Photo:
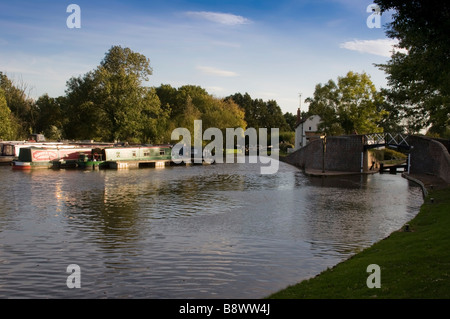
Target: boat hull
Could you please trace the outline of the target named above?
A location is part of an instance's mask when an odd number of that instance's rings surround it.
[[[14,161],[13,164],[12,168],[15,170],[31,170],[32,167],[30,162],[22,162]]]
[[[104,168],[108,168],[109,166],[109,164],[107,162],[103,161],[78,161],[78,167],[82,169],[93,169]]]

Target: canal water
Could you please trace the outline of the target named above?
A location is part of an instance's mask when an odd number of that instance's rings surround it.
[[[308,177],[294,167],[281,163],[276,175],[261,175],[257,164],[220,164],[208,166],[179,166],[162,169],[149,168],[130,170],[56,170],[14,171],[9,167],[0,167],[0,298],[262,298],[287,286],[316,275],[397,230],[416,215],[423,200],[420,188],[398,175],[347,176],[322,178]],[[79,265],[81,288],[69,289],[67,266]]]

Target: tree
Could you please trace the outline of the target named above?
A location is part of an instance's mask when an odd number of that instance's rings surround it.
[[[191,132],[191,136],[193,139],[194,120],[202,120],[202,127],[203,131],[209,128],[219,128],[225,133],[226,128],[246,127],[246,123],[244,119],[244,111],[237,104],[230,100],[217,98],[208,93],[205,89],[199,86],[188,85],[182,86],[178,89],[174,88],[169,85],[162,85],[155,89],[161,101],[162,107],[170,112],[170,122],[169,126],[175,128],[179,127],[186,128]]]
[[[288,126],[288,131],[292,131],[291,132],[295,131],[295,129],[297,122],[297,115],[295,115],[289,112],[287,112],[283,115]]]
[[[16,124],[17,138],[28,138],[29,134],[33,132],[35,124],[36,112],[33,100],[30,98],[28,93],[29,89],[27,85],[22,81],[18,81],[14,82],[1,72],[0,73],[0,88],[3,89],[6,102],[15,120],[13,120]]]
[[[238,104],[244,111],[245,115],[245,120],[248,126],[253,128],[258,129],[260,124],[260,117],[258,113],[258,105],[251,97],[247,92],[243,96],[240,92],[226,98],[226,100],[231,100]]]
[[[11,112],[7,104],[5,96],[3,89],[0,88],[0,124],[1,122],[0,129],[0,140],[11,140],[15,138],[13,120],[12,117]]]
[[[90,71],[83,76],[75,77],[68,80],[66,84],[67,88],[66,91],[65,102],[62,106],[64,117],[67,120],[64,124],[64,134],[67,138],[72,139],[91,140],[89,139],[102,140],[108,140],[109,133],[105,114],[99,106],[101,103],[100,98],[97,93],[99,90],[99,85],[94,71]]]
[[[382,132],[383,128],[379,125],[383,118],[388,113],[381,109],[383,102],[383,97],[376,89],[369,76],[364,73],[360,74],[349,71],[345,77],[339,77],[337,83],[330,79],[325,85],[319,84],[316,86],[313,98],[307,98],[306,101],[310,103],[309,108],[309,113],[319,115],[322,121],[318,128],[330,135],[353,134],[355,133],[360,134]]]
[[[398,107],[398,106],[390,97],[390,95],[387,89],[381,89],[380,93],[384,98],[383,104],[377,105],[378,111],[383,112],[383,117],[379,123],[379,126],[383,128],[383,131],[387,132],[408,133],[408,128],[412,126],[412,123],[408,123],[407,116],[403,109]]]
[[[149,59],[142,55],[134,52],[127,48],[123,48],[119,46],[114,46],[108,51],[96,72],[96,76],[100,90],[99,95],[102,97],[98,106],[105,114],[107,121],[110,140],[149,141],[156,136],[156,130],[152,129],[147,129],[146,126],[155,126],[154,117],[158,117],[160,110],[160,105],[159,100],[155,100],[156,96],[153,91],[143,87],[143,82],[147,81],[152,72]]]
[[[261,99],[252,99],[250,95],[246,92],[243,96],[241,93],[237,93],[226,98],[226,100],[232,100],[242,108],[245,113],[245,119],[247,126],[258,130],[260,128],[266,128],[269,130],[272,128],[278,128],[282,131],[290,130],[288,125],[280,107],[275,100],[270,100],[266,102]]]
[[[428,0],[417,0],[413,1],[401,0],[375,0],[382,12],[394,10],[393,21],[386,26],[386,34],[390,37],[399,41],[398,47],[405,50],[395,52],[387,63],[378,66],[387,73],[389,86],[388,97],[403,113],[409,124],[409,131],[417,131],[431,125],[431,130],[437,134],[446,132],[450,126],[450,40],[448,36],[448,30],[450,30],[450,3],[446,1]]]
[[[65,97],[53,98],[49,97],[48,94],[44,94],[43,96],[39,97],[35,104],[37,116],[35,130],[38,133],[43,133],[48,139],[52,139],[57,140],[62,138],[62,132],[64,120],[62,110],[62,105]]]
[[[97,138],[110,141],[123,141],[149,143],[160,139],[162,126],[160,122],[165,120],[168,113],[161,109],[161,105],[154,88],[144,87],[144,82],[148,80],[152,72],[149,59],[144,56],[129,49],[114,45],[105,55],[105,57],[97,68],[81,77],[69,80],[67,84],[67,112],[70,116],[70,122],[66,126],[66,132],[74,137],[86,139]]]
[[[216,98],[211,97],[211,107],[202,115],[203,127],[204,130],[210,127],[213,127],[221,129],[225,137],[225,132],[226,128],[241,128],[245,129],[247,125],[244,119],[245,117],[245,113],[237,104],[230,100],[223,100]]]

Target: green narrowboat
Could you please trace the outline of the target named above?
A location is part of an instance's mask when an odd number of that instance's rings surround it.
[[[109,168],[132,167],[139,167],[140,165],[151,164],[155,163],[156,166],[160,166],[171,161],[171,157],[172,147],[169,145],[144,145],[140,146],[122,146],[108,147],[101,149],[93,149],[90,155],[79,154],[78,166],[81,168]]]
[[[105,156],[103,149],[95,148],[97,149],[92,149],[90,154],[88,154],[81,152],[79,154],[78,160],[77,164],[79,168],[91,169],[102,168],[108,168],[108,163],[104,160]]]

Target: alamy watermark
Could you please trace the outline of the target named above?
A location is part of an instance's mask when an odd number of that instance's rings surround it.
[[[66,284],[69,289],[80,288],[81,288],[81,267],[76,264],[72,264],[67,267],[66,272],[70,274],[66,280]]]
[[[371,273],[368,277],[366,281],[367,287],[371,289],[376,288],[381,288],[381,270],[379,265],[375,264],[371,264],[366,269],[368,273]]]
[[[67,7],[66,12],[68,13],[72,13],[67,17],[66,24],[69,29],[77,28],[77,29],[81,28],[81,9],[79,5],[75,4],[71,4]]]
[[[372,13],[366,20],[367,27],[371,29],[376,28],[381,28],[381,11],[380,7],[376,4],[371,4],[367,7],[366,11],[369,13]]]
[[[214,163],[224,163],[224,159],[229,163],[246,163],[246,152],[248,156],[249,163],[254,163],[267,164],[269,165],[261,165],[260,170],[261,174],[274,174],[278,172],[279,164],[279,128],[272,128],[270,133],[271,145],[267,144],[267,139],[268,133],[266,128],[262,128],[258,129],[259,137],[255,128],[249,128],[245,131],[241,128],[228,128],[225,130],[226,140],[224,144],[224,135],[221,130],[217,128],[208,128],[203,133],[202,120],[194,120],[194,144],[192,148],[191,140],[192,136],[190,131],[185,128],[178,128],[173,131],[170,139],[180,141],[172,148],[172,160],[175,164],[188,163],[193,163],[200,164],[204,162],[209,164]],[[210,143],[203,148],[203,141],[211,141]],[[224,146],[228,151],[224,156]],[[196,155],[191,153],[196,151]],[[271,150],[269,155],[268,149]],[[248,138],[248,143],[245,142]]]

